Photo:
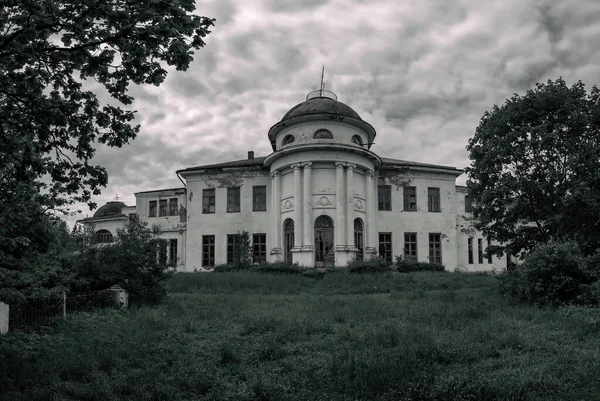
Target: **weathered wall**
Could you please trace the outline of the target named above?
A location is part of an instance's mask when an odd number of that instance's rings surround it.
[[[352,136],[357,135],[361,138],[363,145],[369,142],[366,134],[354,126],[342,122],[328,121],[320,122],[307,122],[302,124],[294,125],[281,131],[278,135],[276,141],[276,145],[278,150],[289,146],[302,144],[313,143],[333,142],[351,145],[357,145],[351,142]],[[318,129],[327,129],[332,132],[333,139],[314,139],[313,136]],[[284,146],[282,144],[284,138],[289,135],[293,135],[295,139],[294,143]]]

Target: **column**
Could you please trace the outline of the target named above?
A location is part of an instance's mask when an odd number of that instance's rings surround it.
[[[272,245],[271,254],[282,254],[281,241],[282,226],[281,221],[281,204],[280,183],[281,177],[278,171],[271,172],[272,182],[272,195],[271,210],[273,224],[272,231]]]
[[[365,254],[369,253],[374,254],[376,251],[374,240],[375,216],[375,211],[374,207],[375,203],[373,177],[373,172],[368,169],[365,173],[366,208],[365,206],[365,235],[366,239],[365,250]]]
[[[353,203],[354,199],[354,189],[353,185],[355,164],[348,163],[346,173],[346,242],[347,248],[350,252],[355,250],[354,241],[354,207]]]
[[[294,226],[295,230],[294,237],[294,250],[300,250],[302,246],[303,236],[303,227],[302,204],[302,174],[301,165],[297,163],[290,166],[293,170],[294,184]]]
[[[303,218],[303,229],[304,233],[303,250],[309,251],[313,251],[313,240],[314,236],[313,231],[313,220],[312,197],[312,163],[308,162],[302,163],[303,169],[303,194],[304,198],[303,203],[303,209],[304,213]]]
[[[346,163],[342,162],[336,162],[336,219],[334,227],[335,235],[336,251],[342,251],[346,250],[345,241],[345,206],[343,189],[344,191],[344,167]]]

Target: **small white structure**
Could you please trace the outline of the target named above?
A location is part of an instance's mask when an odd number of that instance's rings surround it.
[[[8,332],[9,328],[9,305],[6,304],[2,302],[0,302],[0,336],[1,334],[5,334]]]
[[[265,157],[254,157],[254,152],[248,152],[248,159],[180,169],[177,173],[185,182],[185,187],[136,193],[135,211],[143,221],[160,226],[169,242],[169,260],[181,271],[210,270],[214,265],[231,261],[239,232],[245,230],[252,234],[254,263],[284,260],[307,266],[345,266],[353,257],[368,258],[378,255],[390,260],[399,255],[425,262],[443,263],[448,270],[481,271],[499,270],[506,265],[505,258],[485,257],[485,250],[490,243],[475,230],[466,188],[455,185],[455,180],[463,171],[454,167],[384,158],[370,150],[376,135],[375,129],[331,92],[317,91],[310,94],[305,101],[293,107],[267,133],[274,152]],[[100,208],[93,217],[80,221],[86,224],[94,223],[99,242],[115,234],[116,227],[127,223],[127,215],[135,209],[118,202],[110,202]]]

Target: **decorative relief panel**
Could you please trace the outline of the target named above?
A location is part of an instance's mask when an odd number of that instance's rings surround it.
[[[288,199],[284,201],[283,202],[282,210],[284,211],[288,211],[293,210],[294,206],[290,199]]]
[[[357,199],[354,204],[354,209],[357,211],[364,211],[364,202],[362,200],[358,199]]]
[[[313,202],[314,208],[335,208],[335,195],[313,195]]]

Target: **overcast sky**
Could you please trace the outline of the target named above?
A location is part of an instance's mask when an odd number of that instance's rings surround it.
[[[197,2],[197,14],[216,18],[215,26],[187,72],[172,72],[161,87],[136,87],[131,90],[141,132],[132,143],[120,149],[99,149],[94,163],[106,166],[110,177],[108,186],[95,200],[99,206],[116,197],[130,205],[135,204],[134,192],[182,186],[174,171],[186,167],[245,158],[249,149],[262,157],[272,152],[266,133],[291,107],[305,100],[306,93],[319,87],[321,68],[325,64],[325,85],[377,130],[374,150],[380,156],[462,167],[469,165],[466,146],[484,112],[515,93],[522,94],[536,83],[562,77],[570,85],[581,79],[588,88],[600,84],[600,0],[378,0],[202,0]],[[84,206],[82,217],[93,214]]]

